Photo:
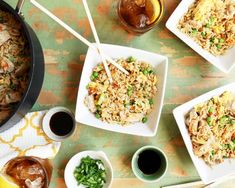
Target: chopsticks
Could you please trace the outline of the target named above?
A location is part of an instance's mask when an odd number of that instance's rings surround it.
[[[30,0],[30,1],[33,5],[39,9],[60,25],[66,29],[68,31],[82,42],[88,46],[89,47],[96,51],[101,55],[101,60],[103,56],[103,58],[111,63],[117,68],[124,73],[128,75],[129,73],[123,67],[118,64],[112,59],[101,51],[94,45],[81,35],[78,33],[73,29],[57,17],[44,7],[36,1],[34,0]],[[111,74],[110,74],[106,71],[108,76],[110,81],[112,81],[112,78],[109,77]],[[97,40],[98,35],[95,37]],[[98,46],[100,45],[98,44],[97,44]],[[105,64],[104,65],[105,67]]]
[[[98,50],[100,54],[104,67],[109,78],[110,82],[112,82],[112,77],[106,61],[103,56],[102,49],[101,51],[100,41],[95,27],[90,11],[86,0],[83,0],[83,6],[84,4],[85,11],[87,15],[91,29],[97,45]]]
[[[235,178],[235,174],[230,175],[226,176],[225,176],[221,178],[216,181],[205,185],[203,182],[204,181],[198,181],[187,183],[180,184],[174,185],[160,187],[163,188],[188,188],[197,187],[195,186],[202,188],[212,188],[219,185],[220,184],[227,180]]]

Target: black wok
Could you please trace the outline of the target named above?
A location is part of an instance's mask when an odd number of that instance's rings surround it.
[[[6,3],[4,1],[0,0],[0,9],[4,11],[10,12],[15,18],[17,20],[21,23],[23,29],[22,33],[23,32],[29,44],[30,54],[30,60],[29,79],[29,83],[27,89],[20,102],[14,106],[14,108],[9,117],[0,123],[0,132],[2,132],[12,127],[13,126],[23,118],[26,113],[30,110],[35,103],[39,95],[42,86],[44,75],[44,58],[42,48],[40,43],[36,35],[32,29],[26,22],[21,14],[19,14],[20,10],[22,6],[22,0],[19,1],[16,10],[14,9]]]

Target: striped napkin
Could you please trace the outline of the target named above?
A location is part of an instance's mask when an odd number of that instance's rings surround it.
[[[18,123],[14,126],[8,130],[0,134],[0,169],[11,159],[18,156],[34,156],[42,158],[54,158],[59,150],[61,143],[54,141],[50,139],[46,136],[41,128],[42,119],[47,111],[41,111],[29,113]]]

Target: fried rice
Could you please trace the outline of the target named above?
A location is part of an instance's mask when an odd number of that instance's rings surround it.
[[[125,59],[118,59],[116,62],[126,69],[130,74],[126,75],[111,64],[108,65],[114,82],[110,83],[106,73],[102,64],[98,64],[93,70],[91,77],[91,81],[87,86],[88,94],[84,99],[85,104],[94,115],[99,119],[105,122],[113,124],[119,124],[124,125],[136,122],[147,122],[147,116],[151,111],[153,107],[153,99],[155,94],[157,90],[157,77],[153,70],[153,67],[147,63],[140,61],[136,60],[132,57]]]
[[[235,99],[231,92],[226,91],[219,96],[216,96],[205,102],[197,105],[191,110],[187,116],[186,123],[192,142],[194,154],[202,159],[211,166],[223,162],[225,158],[235,158]]]
[[[194,4],[192,4],[188,11],[180,20],[178,24],[178,28],[181,32],[185,33],[189,36],[195,41],[203,48],[208,51],[215,56],[222,55],[229,49],[235,45],[235,0],[196,0]]]

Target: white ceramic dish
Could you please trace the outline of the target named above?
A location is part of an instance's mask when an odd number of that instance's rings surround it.
[[[226,176],[235,173],[235,159],[225,159],[225,161],[224,162],[219,164],[212,167],[208,166],[204,161],[196,156],[193,152],[192,144],[185,122],[185,116],[194,106],[198,104],[206,101],[210,99],[214,96],[217,96],[221,94],[225,91],[231,91],[234,95],[235,97],[235,81],[234,83],[224,86],[209,92],[198,97],[174,109],[173,112],[174,116],[179,128],[184,141],[190,156],[202,180],[205,184],[210,183],[224,176]]]
[[[84,151],[78,153],[71,158],[67,164],[65,169],[64,176],[65,182],[67,187],[70,188],[84,188],[84,186],[82,185],[77,186],[77,182],[73,174],[75,167],[79,165],[82,158],[88,156],[89,156],[94,159],[100,159],[104,164],[105,169],[107,174],[106,183],[104,184],[104,188],[106,188],[111,187],[113,176],[113,170],[110,162],[106,155],[103,151]]]
[[[43,118],[42,124],[42,128],[45,134],[51,139],[57,141],[62,141],[69,137],[74,133],[76,126],[76,122],[74,118],[74,114],[68,109],[64,107],[53,107],[47,112]],[[50,120],[53,115],[58,112],[65,112],[71,116],[73,120],[73,127],[71,131],[66,135],[62,136],[59,136],[53,133],[50,127]]]
[[[84,104],[84,99],[87,94],[86,86],[90,81],[90,77],[92,70],[97,64],[101,62],[99,54],[95,51],[89,48],[86,57],[80,83],[77,98],[75,118],[77,122],[91,126],[111,131],[129,134],[141,136],[153,136],[156,134],[159,121],[162,109],[165,91],[166,79],[167,75],[168,61],[167,57],[152,53],[141,50],[120,46],[114,45],[102,44],[102,48],[105,53],[111,57],[115,59],[123,57],[126,58],[132,56],[139,60],[143,60],[151,64],[154,68],[157,74],[158,80],[158,91],[155,96],[154,101],[154,108],[152,112],[148,117],[148,122],[144,124],[142,123],[137,123],[127,126],[116,125],[110,124],[103,122],[95,117],[88,109]]]
[[[223,72],[228,74],[235,65],[235,46],[231,49],[226,52],[225,55],[219,56],[215,56],[205,50],[191,38],[185,34],[180,31],[177,27],[179,21],[188,10],[190,5],[194,3],[195,0],[182,0],[178,6],[168,20],[166,24],[166,27],[196,52],[203,57],[212,64]]]

